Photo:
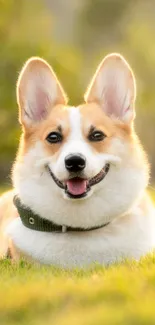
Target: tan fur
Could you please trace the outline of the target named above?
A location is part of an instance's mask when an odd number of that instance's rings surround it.
[[[84,138],[87,140],[94,150],[100,153],[108,153],[115,154],[115,145],[111,145],[112,141],[116,138],[128,145],[128,153],[132,152],[132,157],[135,161],[136,167],[143,167],[145,161],[146,167],[146,172],[150,173],[149,172],[149,166],[148,162],[147,157],[138,139],[134,130],[133,123],[128,124],[124,123],[117,119],[108,117],[103,111],[100,106],[94,103],[89,104],[85,104],[80,106],[79,108],[81,112],[82,116],[82,123]],[[95,129],[103,131],[106,136],[104,141],[98,142],[90,142],[88,139],[88,125],[94,125]],[[139,148],[139,150],[136,149]],[[124,153],[125,155],[125,150]]]
[[[106,115],[101,108],[101,107],[94,103],[90,104],[85,104],[78,106],[81,113],[82,119],[81,121],[84,139],[91,145],[92,149],[100,153],[106,152],[108,153],[112,153],[110,144],[115,137],[120,138],[124,143],[124,141],[128,143],[130,148],[129,149],[133,151],[134,155],[134,147],[140,145],[135,134],[132,124],[126,124],[116,119],[112,119]],[[60,151],[67,140],[70,132],[69,123],[69,117],[68,115],[70,107],[69,106],[57,105],[51,111],[47,118],[39,123],[39,124],[32,127],[28,126],[24,127],[24,133],[21,139],[21,144],[17,158],[19,160],[21,160],[23,155],[24,155],[34,146],[36,142],[41,141],[44,147],[45,151],[48,156],[55,155],[56,160]],[[89,142],[88,137],[90,126],[94,126],[96,130],[101,130],[106,136],[104,141],[98,142]],[[61,126],[62,130],[63,139],[62,143],[53,144],[47,143],[46,138],[49,133],[53,131],[58,131],[58,126]],[[141,147],[138,154],[141,153],[142,160],[138,159],[135,156],[138,166],[144,158],[147,162],[146,156]],[[135,153],[138,151],[136,149]]]
[[[21,143],[19,151],[18,158],[16,159],[21,159],[21,156],[25,154],[34,146],[36,142],[40,141],[43,143],[45,151],[50,155],[54,155],[66,141],[68,137],[70,129],[69,130],[68,111],[69,107],[61,105],[56,105],[51,111],[47,118],[39,123],[39,124],[32,127],[30,126],[24,126],[24,131],[23,135],[21,139]],[[50,145],[46,140],[46,138],[50,132],[57,131],[59,126],[61,126],[62,130],[62,134],[64,139],[62,145],[61,143]]]

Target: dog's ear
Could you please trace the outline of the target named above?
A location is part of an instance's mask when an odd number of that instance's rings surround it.
[[[45,118],[50,111],[54,105],[61,104],[65,105],[67,102],[67,98],[63,90],[52,69],[47,62],[40,58],[35,58],[35,57],[28,60],[25,64],[19,76],[17,84],[17,101],[19,106],[20,114],[19,118],[21,123],[25,125],[25,124],[30,125],[39,121]]]
[[[133,120],[135,115],[134,104],[136,96],[136,85],[134,76],[132,71],[130,67],[124,58],[120,55],[115,53],[106,56],[101,63],[98,68],[91,82],[85,95],[85,102],[90,103],[95,102],[102,106],[105,113],[109,116],[114,117],[120,119],[125,122],[129,123]]]

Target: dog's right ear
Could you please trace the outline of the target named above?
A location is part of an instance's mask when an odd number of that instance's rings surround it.
[[[35,58],[35,57],[28,60],[25,64],[19,76],[17,84],[17,100],[19,107],[20,112],[19,117],[20,122],[25,125],[31,125],[40,121],[46,117],[54,105],[61,104],[66,105],[67,101],[67,98],[55,74],[52,69],[47,62],[40,58]]]

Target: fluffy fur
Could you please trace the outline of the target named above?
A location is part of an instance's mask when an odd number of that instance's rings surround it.
[[[33,58],[28,61],[21,72],[17,86],[17,98],[23,131],[19,150],[13,171],[13,182],[15,190],[23,203],[44,218],[51,220],[57,224],[85,228],[94,227],[109,222],[108,226],[88,232],[56,233],[45,233],[27,229],[21,222],[20,218],[15,218],[7,228],[7,237],[11,239],[16,250],[28,257],[42,263],[59,265],[64,267],[83,266],[95,262],[108,264],[128,257],[138,259],[154,248],[155,244],[154,209],[151,202],[146,193],[149,176],[149,169],[146,156],[134,131],[133,121],[135,114],[134,104],[136,95],[136,89],[134,75],[124,58],[117,54],[111,54],[102,61],[86,93],[85,98],[86,103],[76,107],[71,107],[66,104],[67,99],[61,86],[51,68],[45,61],[38,58]],[[109,163],[110,170],[102,181],[92,187],[86,196],[81,199],[70,199],[63,189],[59,188],[50,175],[49,170],[63,183],[70,177],[64,162],[67,155],[81,153],[86,158],[86,166],[81,176],[88,180],[94,177]],[[62,143],[49,144],[46,139],[49,133],[61,129],[63,139]],[[87,137],[92,127],[105,133],[104,141],[92,142]],[[2,206],[4,212],[3,219],[5,219],[5,210]]]

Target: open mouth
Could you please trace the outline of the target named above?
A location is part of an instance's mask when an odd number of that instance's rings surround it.
[[[92,186],[97,184],[103,180],[107,174],[110,168],[110,164],[108,162],[97,175],[90,179],[86,179],[79,176],[75,176],[71,177],[67,180],[63,182],[62,182],[58,179],[56,177],[51,171],[51,170],[48,165],[47,167],[48,169],[50,174],[57,185],[58,186],[63,189],[64,189],[66,194],[71,198],[76,199],[85,197],[90,190]]]

